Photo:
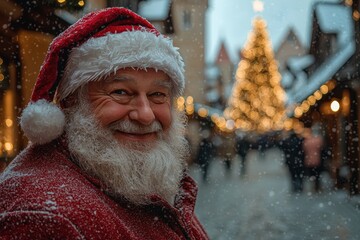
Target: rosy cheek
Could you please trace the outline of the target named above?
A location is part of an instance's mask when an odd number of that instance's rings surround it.
[[[169,129],[171,125],[173,119],[172,118],[171,110],[170,107],[164,107],[166,108],[162,108],[155,110],[156,114],[156,118],[162,125],[165,131]]]
[[[102,107],[99,106],[94,109],[94,113],[96,118],[102,126],[106,126],[114,122],[122,119],[126,117],[127,113],[128,112],[126,107],[124,106],[119,106],[119,104],[113,103],[108,103],[101,106]]]

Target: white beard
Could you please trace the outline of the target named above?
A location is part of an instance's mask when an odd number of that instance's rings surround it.
[[[83,102],[65,111],[68,119],[66,129],[69,145],[69,149],[72,154],[81,168],[89,174],[99,179],[105,186],[105,191],[110,195],[117,197],[122,197],[135,204],[139,205],[146,204],[150,201],[149,195],[158,195],[172,204],[175,196],[179,190],[180,181],[186,164],[185,160],[189,153],[189,149],[188,144],[184,136],[185,128],[185,118],[183,114],[173,110],[173,122],[170,130],[167,132],[160,131],[159,138],[156,143],[146,144],[140,144],[135,142],[124,144],[120,143],[114,137],[111,130],[100,126],[91,112],[87,109],[91,109],[88,103]],[[136,129],[140,126],[132,121],[126,122],[127,126]],[[122,124],[120,120],[116,125]],[[154,127],[160,125],[155,123]]]

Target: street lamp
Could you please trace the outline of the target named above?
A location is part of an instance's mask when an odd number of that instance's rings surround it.
[[[330,105],[331,110],[334,112],[338,112],[340,108],[340,104],[337,100],[333,100]]]

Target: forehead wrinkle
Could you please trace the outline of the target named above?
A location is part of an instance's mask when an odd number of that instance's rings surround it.
[[[156,85],[162,87],[164,87],[170,89],[172,88],[172,84],[170,80],[168,79],[164,79],[160,80],[162,79],[157,79],[155,82]]]
[[[126,82],[135,83],[135,81],[132,81],[135,79],[131,76],[122,75],[120,76],[114,76],[107,79],[105,81],[109,83],[114,82]]]

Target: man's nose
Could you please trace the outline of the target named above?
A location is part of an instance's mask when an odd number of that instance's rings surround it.
[[[130,111],[129,116],[130,119],[138,122],[144,125],[149,125],[155,120],[155,116],[150,103],[147,97],[148,96],[143,96],[141,95],[136,97],[137,98],[133,100],[133,109]]]

